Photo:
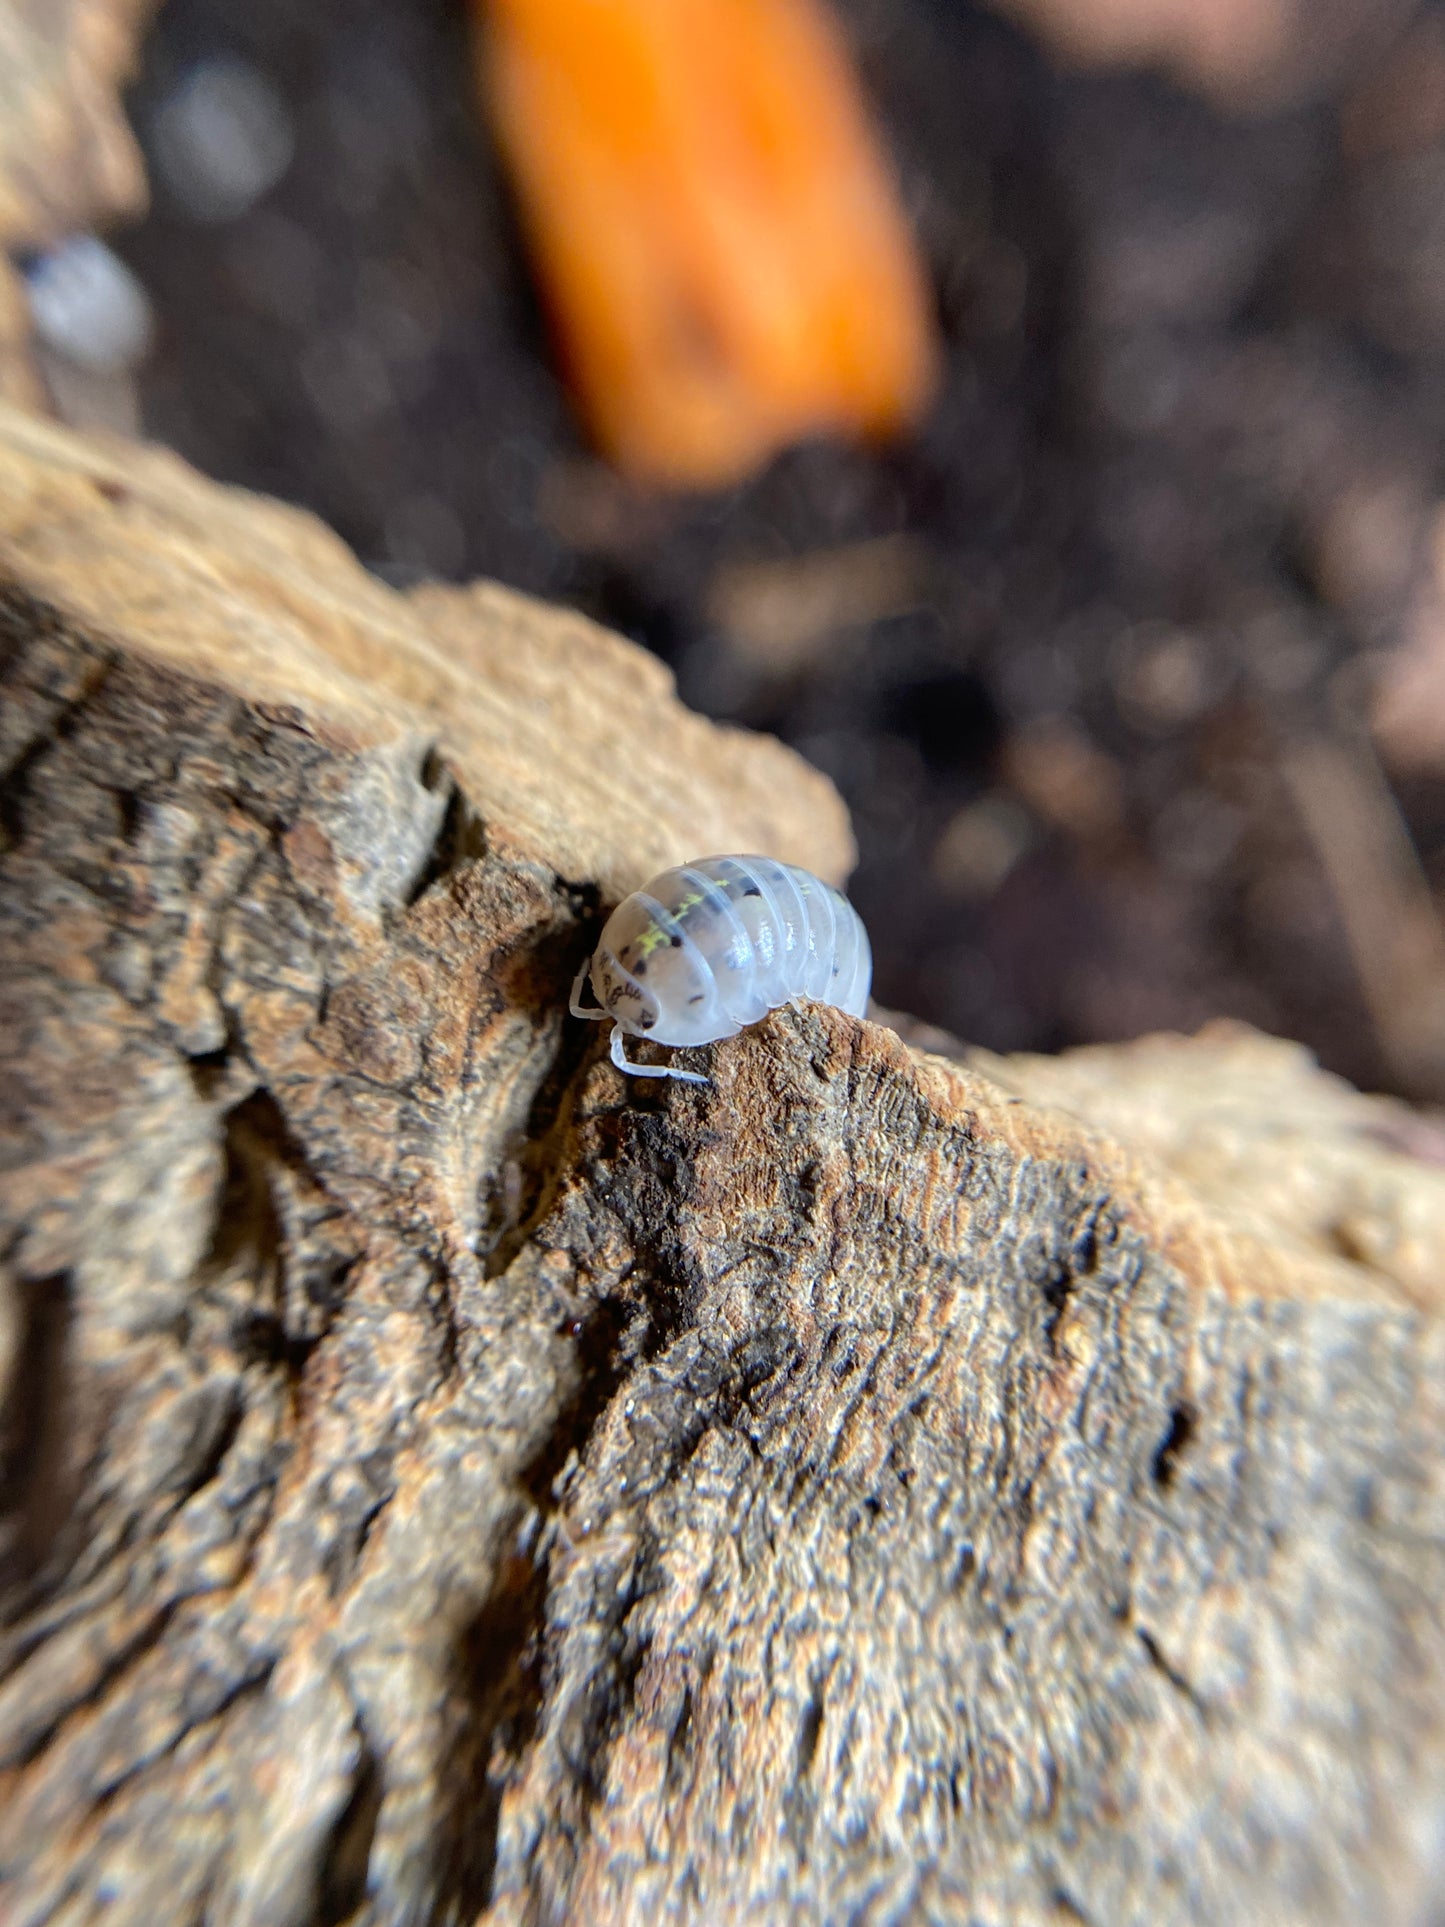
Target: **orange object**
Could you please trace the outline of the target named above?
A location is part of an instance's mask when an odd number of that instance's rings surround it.
[[[935,386],[938,354],[926,283],[884,158],[871,130],[838,28],[820,0],[483,0],[483,80],[574,387],[600,448],[621,468],[639,478],[684,487],[724,486],[760,466],[778,447],[818,431],[882,437],[915,421]]]

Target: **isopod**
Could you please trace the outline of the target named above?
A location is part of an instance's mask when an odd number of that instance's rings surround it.
[[[865,928],[851,904],[838,891],[803,869],[759,856],[717,856],[665,871],[613,910],[594,953],[575,979],[569,1008],[576,1017],[613,1021],[611,1060],[624,1072],[706,1084],[707,1079],[693,1072],[633,1062],[625,1054],[626,1037],[644,1037],[673,1048],[701,1045],[733,1036],[774,1008],[802,996],[825,1002],[857,1017],[864,1014],[871,982],[871,951]],[[588,973],[599,1008],[585,1008],[578,1002]]]

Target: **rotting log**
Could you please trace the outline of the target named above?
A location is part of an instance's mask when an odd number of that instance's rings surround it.
[[[8,1923],[630,1923],[1437,1922],[1445,1849],[1445,1167],[1440,1126],[1324,1077],[1295,1049],[1233,1029],[1050,1060],[946,1060],[816,1006],[787,1011],[713,1052],[709,1088],[625,1086],[564,1000],[606,903],[675,856],[758,846],[840,878],[851,856],[845,817],[826,783],[778,746],[689,717],[657,664],[584,622],[492,589],[394,594],[307,517],[206,483],[159,452],[89,443],[0,412],[0,707],[4,1356],[0,1915]]]

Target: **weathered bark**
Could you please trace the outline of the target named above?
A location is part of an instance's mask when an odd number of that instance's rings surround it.
[[[7,1922],[1266,1922],[1430,1923],[1445,1856],[1445,1183],[1435,1128],[1323,1077],[1294,1049],[1235,1031],[1047,1061],[951,1063],[818,1007],[784,1012],[712,1053],[710,1087],[624,1085],[564,1001],[605,902],[674,856],[759,846],[840,876],[850,850],[837,798],[788,753],[687,716],[654,663],[584,623],[493,590],[393,595],[305,517],[204,484],[165,456],[93,446],[0,414],[0,594],[5,848],[0,893],[7,1373],[0,1842]]]

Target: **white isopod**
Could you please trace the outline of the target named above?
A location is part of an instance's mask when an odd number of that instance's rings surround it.
[[[645,1037],[671,1047],[695,1046],[727,1038],[793,998],[810,997],[862,1017],[868,1000],[872,963],[868,937],[858,914],[840,893],[805,870],[760,856],[718,856],[666,871],[618,905],[604,927],[597,949],[574,983],[570,1008],[578,1017],[613,1020],[611,1059],[623,1072],[706,1083],[697,1073],[631,1062],[625,1055],[626,1036]],[[599,1008],[583,1008],[578,1001],[588,971]]]

